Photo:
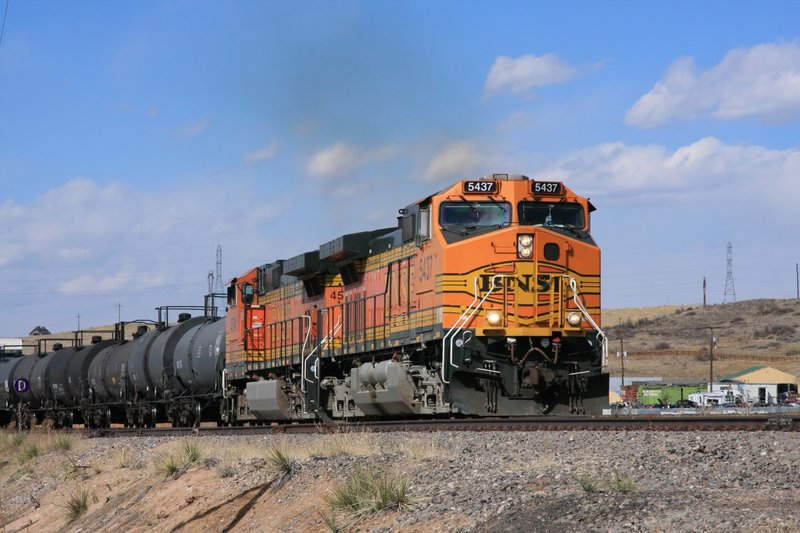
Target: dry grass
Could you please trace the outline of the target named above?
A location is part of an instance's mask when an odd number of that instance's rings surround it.
[[[354,456],[354,457],[376,455],[380,450],[377,439],[373,433],[362,431],[341,430],[329,435],[322,435],[307,444],[297,451],[298,457],[333,457],[341,455]]]
[[[333,531],[337,530],[338,517],[344,517],[346,528],[353,525],[368,515],[385,510],[406,511],[412,506],[408,493],[408,482],[404,477],[382,473],[373,466],[368,466],[358,462],[346,479],[336,485],[331,492],[325,499],[328,509],[328,513],[322,513],[323,520],[328,528]]]
[[[130,447],[126,446],[118,450],[114,455],[112,459],[112,463],[116,468],[125,469],[138,469],[142,468],[144,464],[141,457],[136,455]]]
[[[199,439],[193,438],[186,438],[178,441],[172,444],[165,450],[158,452],[153,459],[153,465],[156,472],[165,478],[176,477],[201,460],[205,454],[205,445],[201,443]]]
[[[410,458],[418,460],[438,459],[449,455],[449,451],[442,446],[437,440],[429,437],[416,435],[408,436],[403,435],[398,438],[395,444],[398,452]]]
[[[91,502],[97,502],[97,498],[93,494],[87,487],[80,486],[70,493],[64,506],[66,513],[65,519],[68,524],[74,521],[84,514],[85,514]]]

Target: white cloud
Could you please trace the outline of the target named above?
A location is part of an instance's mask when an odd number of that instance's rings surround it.
[[[338,142],[314,154],[309,161],[307,168],[308,173],[313,177],[318,178],[325,178],[339,174],[354,166],[357,160],[357,153],[355,147],[343,142]]]
[[[207,288],[207,272],[214,268],[217,243],[231,248],[226,260],[226,270],[231,277],[260,262],[277,258],[267,256],[268,242],[280,250],[294,218],[279,215],[295,202],[286,202],[286,193],[243,179],[232,180],[223,187],[211,179],[196,177],[188,185],[142,189],[120,183],[102,184],[82,177],[75,178],[25,202],[9,200],[0,203],[0,262],[4,274],[0,282],[0,298],[7,304],[0,312],[0,335],[27,333],[37,322],[56,329],[74,328],[74,316],[80,312],[86,325],[99,325],[116,320],[116,303],[123,304],[123,318],[153,318],[153,308],[158,305],[199,305]],[[295,242],[304,239],[293,234]]]
[[[532,88],[558,84],[566,82],[576,74],[576,70],[564,62],[556,54],[548,54],[537,56],[529,54],[515,59],[507,56],[498,56],[491,68],[484,85],[484,93],[487,97],[499,92],[508,91],[516,95],[523,95],[529,92]]]
[[[371,149],[364,149],[345,142],[340,141],[312,155],[307,165],[307,171],[310,176],[317,179],[326,179],[335,177],[361,166],[378,161],[383,161],[394,157],[399,153],[397,147],[390,145],[386,145]]]
[[[609,143],[582,149],[554,162],[541,172],[549,178],[562,180],[582,194],[603,198],[605,202],[618,205],[649,205],[667,202],[692,202],[706,205],[710,209],[724,209],[726,205],[735,206],[757,199],[760,209],[776,208],[783,214],[794,213],[795,199],[800,193],[800,182],[795,178],[800,172],[800,149],[774,150],[759,146],[726,145],[716,138],[708,137],[672,151],[658,145],[640,146],[628,146],[622,143]]]
[[[113,275],[97,277],[86,275],[80,275],[60,284],[57,289],[62,295],[69,295],[128,290],[133,286],[137,287],[139,290],[149,288],[163,286],[167,281],[167,277],[163,274],[152,274],[141,272],[135,272],[129,269],[120,271]]]
[[[185,125],[180,129],[181,136],[188,137],[192,137],[197,135],[205,131],[209,126],[209,120],[204,118]]]
[[[252,164],[273,158],[277,154],[281,144],[274,138],[267,146],[258,149],[253,152],[244,155],[243,158],[246,163]]]
[[[431,182],[447,179],[462,179],[466,177],[475,177],[490,165],[487,154],[487,150],[476,141],[467,140],[450,143],[434,156],[426,168],[423,175],[425,180]]]
[[[653,128],[677,121],[697,118],[706,116],[722,120],[728,120],[751,117],[764,122],[781,123],[800,119],[800,41],[780,44],[762,44],[749,48],[731,49],[718,65],[706,71],[700,71],[690,57],[681,57],[668,68],[662,80],[658,81],[651,91],[641,97],[628,111],[625,118],[626,124],[643,128]]]

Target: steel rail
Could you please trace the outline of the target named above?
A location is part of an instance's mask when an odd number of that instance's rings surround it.
[[[620,431],[800,431],[800,413],[780,416],[760,415],[751,416],[733,415],[697,416],[613,416],[595,417],[589,416],[494,418],[471,419],[467,418],[445,419],[373,421],[316,423],[291,423],[234,427],[154,428],[113,428],[76,430],[91,437],[185,436],[286,434],[348,432],[424,432],[447,431],[563,431],[567,430]]]

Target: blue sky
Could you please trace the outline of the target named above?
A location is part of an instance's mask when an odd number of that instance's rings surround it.
[[[462,178],[507,171],[562,181],[594,202],[593,234],[603,250],[603,306],[692,305],[702,301],[702,279],[707,277],[709,303],[724,301],[727,242],[732,242],[736,299],[795,297],[800,170],[800,2],[430,2],[80,1],[9,0],[0,58],[0,336],[22,336],[39,323],[54,331],[94,325],[154,316],[153,307],[166,304],[201,304],[221,244],[225,280],[261,263],[297,255],[344,233],[394,225],[397,209]]]

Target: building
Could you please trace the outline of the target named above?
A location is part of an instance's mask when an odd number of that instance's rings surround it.
[[[720,378],[718,383],[714,383],[714,390],[722,391],[731,390],[741,396],[750,404],[778,404],[780,400],[793,394],[796,396],[798,389],[798,380],[796,376],[768,366],[755,366]]]

